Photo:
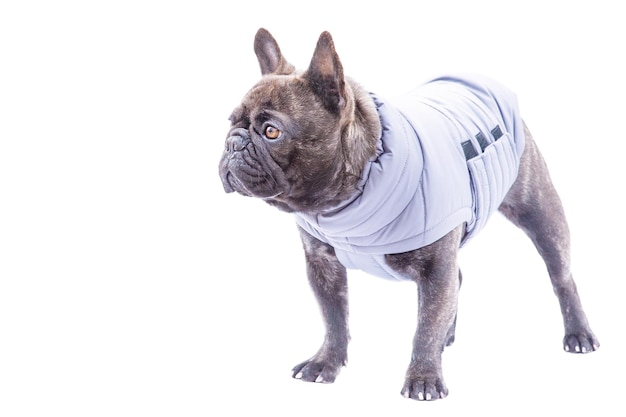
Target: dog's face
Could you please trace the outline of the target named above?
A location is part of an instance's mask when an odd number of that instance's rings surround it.
[[[335,205],[352,193],[353,183],[345,178],[351,175],[348,168],[355,163],[345,147],[346,127],[354,106],[350,93],[346,88],[342,69],[329,34],[322,34],[309,67],[305,72],[297,72],[284,58],[274,38],[262,28],[255,37],[255,51],[264,77],[245,96],[230,118],[231,126],[219,167],[225,191],[260,198],[282,210],[313,213]]]

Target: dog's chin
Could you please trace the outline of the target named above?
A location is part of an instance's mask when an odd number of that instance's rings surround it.
[[[271,178],[259,179],[253,183],[247,183],[238,178],[236,174],[231,171],[229,171],[222,174],[222,182],[225,192],[228,193],[236,192],[244,196],[259,198],[265,200],[269,200],[280,196],[285,191],[277,189],[274,182]]]

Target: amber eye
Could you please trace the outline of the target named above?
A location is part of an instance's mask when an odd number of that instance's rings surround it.
[[[282,132],[274,126],[268,125],[265,129],[264,134],[266,138],[271,140],[278,139],[280,136]]]

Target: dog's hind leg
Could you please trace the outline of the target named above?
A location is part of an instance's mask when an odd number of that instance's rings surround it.
[[[561,202],[550,178],[548,169],[528,129],[525,125],[526,145],[521,160],[518,177],[499,208],[501,213],[525,232],[533,242],[546,264],[554,291],[559,301],[565,327],[564,348],[568,352],[585,353],[598,349],[599,343],[591,330],[580,300],[570,269],[570,232]]]

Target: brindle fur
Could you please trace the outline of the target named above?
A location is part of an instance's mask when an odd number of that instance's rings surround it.
[[[308,70],[299,72],[284,58],[276,41],[267,30],[259,29],[254,45],[263,77],[248,93],[231,117],[232,124],[220,164],[220,174],[226,191],[260,198],[284,211],[314,214],[333,207],[353,195],[362,168],[373,155],[382,128],[370,95],[356,82],[345,76],[330,34],[325,32],[320,36]],[[518,177],[499,208],[500,212],[528,235],[545,261],[554,290],[560,304],[565,327],[564,348],[569,352],[584,353],[596,350],[600,345],[588,324],[570,270],[570,234],[560,199],[551,181],[547,167],[528,129],[525,126],[526,144],[521,160]],[[402,392],[404,396],[420,400],[444,398],[449,393],[442,376],[441,355],[443,349],[454,341],[458,293],[461,279],[457,256],[465,225],[460,226],[431,245],[410,252],[385,255],[386,262],[396,272],[418,284],[418,323],[412,355]],[[347,272],[335,255],[334,249],[300,229],[306,261],[308,279],[320,306],[326,329],[325,341],[315,355],[293,369],[293,377],[306,381],[332,383],[347,360],[347,347],[349,342]],[[269,121],[279,125],[285,137],[271,142],[262,138],[263,125]]]

